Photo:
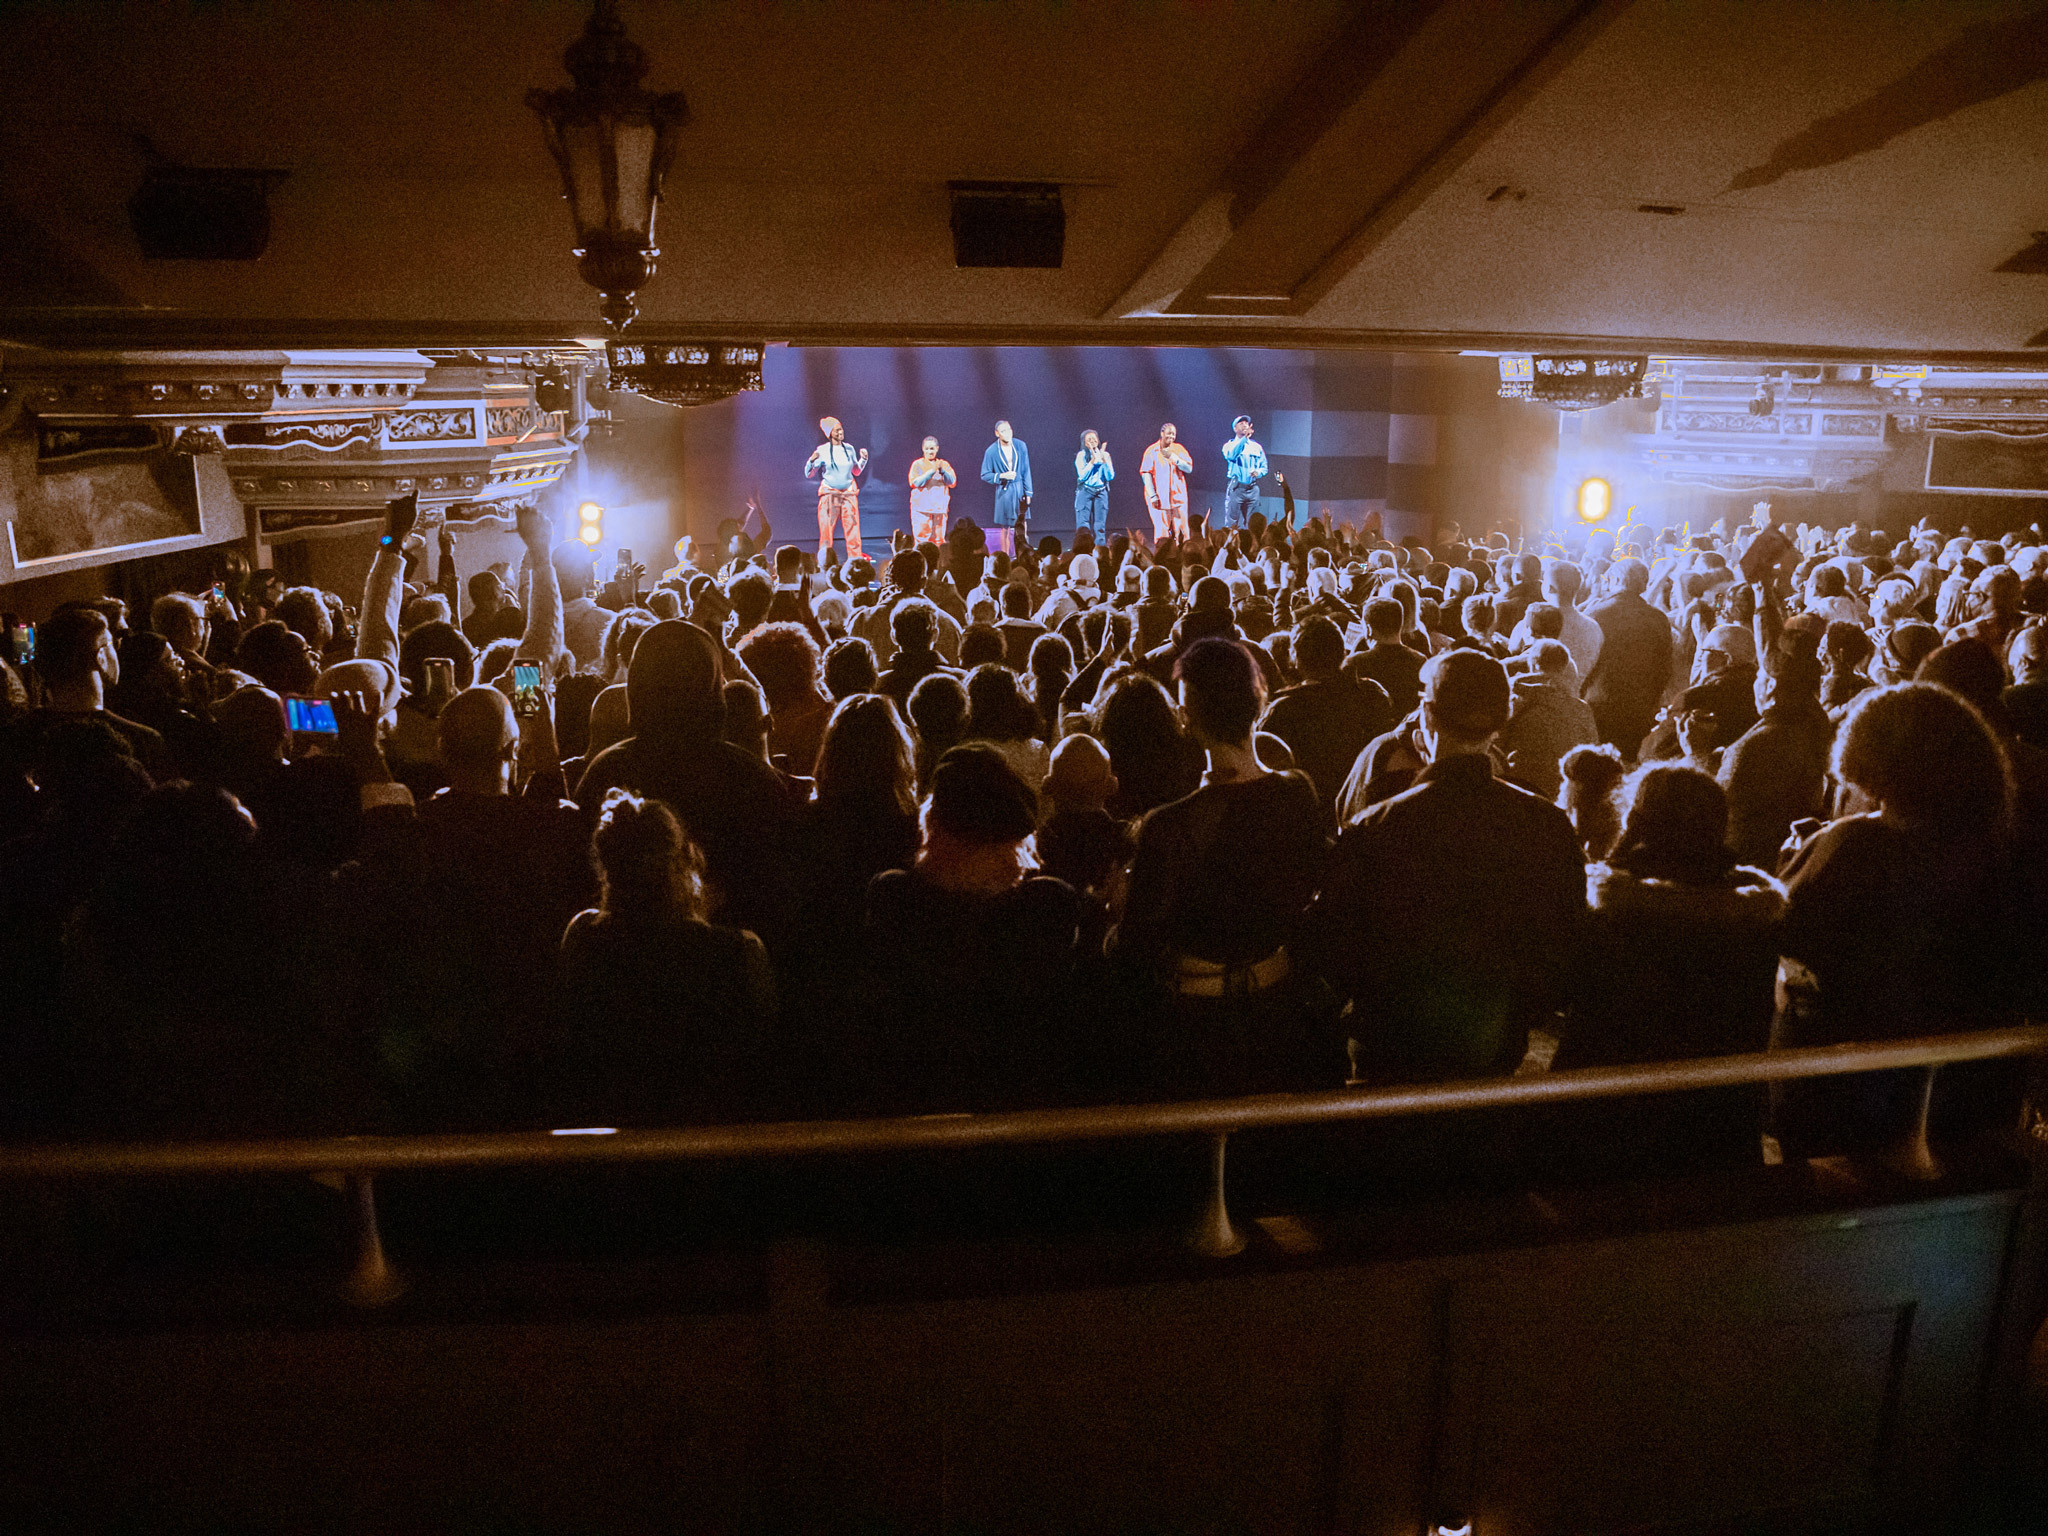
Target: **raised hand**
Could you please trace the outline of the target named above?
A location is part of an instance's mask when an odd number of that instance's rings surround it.
[[[398,549],[409,539],[417,522],[419,513],[417,491],[391,499],[386,505],[385,531],[380,543],[385,548]]]
[[[691,621],[714,633],[722,627],[724,621],[733,611],[732,606],[722,589],[713,583],[706,586],[691,612]]]
[[[337,743],[338,754],[353,771],[359,783],[388,781],[390,774],[379,743],[379,716],[376,703],[360,691],[340,691],[329,697],[338,728]]]

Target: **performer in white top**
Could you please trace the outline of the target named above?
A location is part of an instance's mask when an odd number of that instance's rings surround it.
[[[844,531],[848,560],[862,558],[862,549],[859,524],[858,478],[867,468],[868,454],[865,449],[855,450],[846,443],[842,424],[835,416],[821,418],[819,425],[827,440],[811,453],[803,469],[807,478],[818,478],[819,563],[823,566],[833,553],[835,517]]]

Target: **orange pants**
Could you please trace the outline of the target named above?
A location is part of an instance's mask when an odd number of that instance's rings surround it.
[[[914,539],[919,543],[927,542],[944,545],[948,515],[945,511],[934,513],[913,512],[912,517]]]
[[[1153,524],[1155,544],[1164,542],[1176,534],[1185,541],[1189,533],[1189,522],[1186,504],[1168,508],[1155,505],[1148,506]]]
[[[862,550],[859,522],[858,487],[844,491],[820,488],[818,504],[819,558],[821,565],[833,550],[835,517],[844,532],[848,560],[861,558]]]

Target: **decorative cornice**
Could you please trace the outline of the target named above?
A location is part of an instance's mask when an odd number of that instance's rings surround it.
[[[542,411],[538,405],[528,402],[513,405],[491,406],[486,407],[486,434],[491,440],[523,439],[545,430],[559,436],[566,434],[566,423],[563,413]]]
[[[1757,416],[1741,412],[1680,410],[1673,413],[1674,430],[1678,433],[1735,434],[1746,436],[1806,436],[1812,432],[1812,416],[1808,413]]]
[[[392,415],[384,422],[386,439],[393,443],[409,443],[472,440],[476,434],[476,408],[465,405],[458,407],[413,411]]]
[[[1948,435],[1989,435],[2027,439],[2048,436],[2048,418],[1930,416],[1924,419],[1924,431]]]

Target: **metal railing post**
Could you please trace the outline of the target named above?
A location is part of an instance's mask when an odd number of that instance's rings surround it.
[[[386,1304],[405,1291],[406,1285],[387,1261],[382,1242],[375,1201],[373,1174],[358,1171],[345,1177],[354,1255],[353,1265],[344,1287],[344,1295],[354,1306],[373,1307]]]
[[[1208,1137],[1208,1154],[1203,1207],[1187,1238],[1189,1246],[1196,1252],[1211,1258],[1224,1258],[1243,1252],[1248,1240],[1233,1225],[1228,1211],[1225,1168],[1228,1132],[1217,1132]]]
[[[1880,1154],[1879,1162],[1895,1173],[1913,1182],[1932,1182],[1941,1178],[1944,1169],[1930,1146],[1929,1131],[1933,1093],[1939,1067],[1930,1066],[1923,1069],[1914,1125],[1900,1140]]]

